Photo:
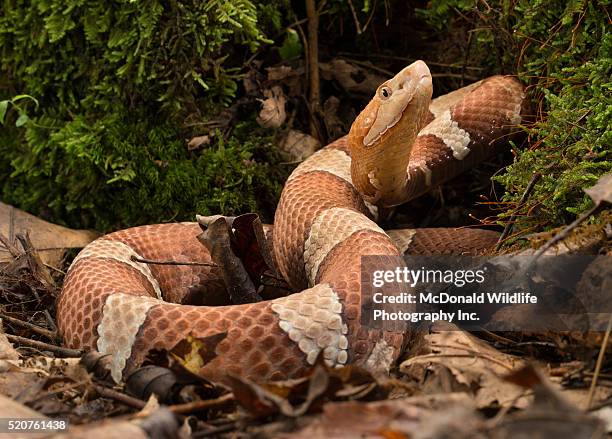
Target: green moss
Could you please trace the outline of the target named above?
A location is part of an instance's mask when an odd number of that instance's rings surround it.
[[[103,230],[142,223],[193,218],[193,213],[233,213],[254,210],[265,213],[270,221],[283,176],[273,166],[277,160],[268,136],[247,123],[232,128],[226,140],[217,135],[211,144],[200,151],[188,152],[185,139],[205,133],[196,128],[216,116],[235,96],[243,60],[261,46],[270,43],[264,33],[279,31],[282,0],[267,2],[245,0],[171,1],[142,0],[102,2],[98,0],[0,0],[0,101],[19,93],[29,93],[40,101],[39,109],[27,108],[32,121],[20,130],[12,129],[17,112],[9,110],[6,127],[0,134],[0,178],[3,182],[2,200],[74,227],[94,227]],[[253,114],[241,119],[253,121]]]
[[[546,228],[566,223],[592,206],[583,189],[595,183],[598,177],[612,170],[612,35],[609,30],[609,0],[576,0],[567,2],[544,0],[500,0],[487,3],[461,0],[433,0],[421,14],[433,25],[439,28],[467,15],[473,17],[472,27],[480,38],[476,38],[471,53],[475,59],[490,59],[489,53],[500,53],[493,69],[516,74],[528,86],[528,96],[533,105],[535,122],[524,127],[529,136],[526,150],[517,149],[514,163],[506,168],[506,172],[494,178],[507,189],[502,199],[506,210],[500,216],[501,223],[514,211],[534,172],[540,172],[543,176],[524,206],[518,213],[517,228],[527,230]]]
[[[220,141],[197,152],[189,152],[179,130],[162,124],[156,127],[132,119],[134,115],[114,113],[93,123],[79,117],[57,130],[48,131],[32,128],[27,129],[30,143],[43,146],[37,149],[25,147],[23,153],[13,158],[11,165],[13,171],[3,188],[2,198],[10,203],[18,203],[25,209],[57,218],[63,218],[69,223],[105,230],[111,228],[149,222],[153,219],[161,221],[194,219],[194,213],[207,214],[219,213],[232,214],[248,211],[262,212],[269,221],[273,215],[274,201],[279,195],[281,181],[285,178],[272,163],[276,161],[271,140],[246,122],[235,128],[235,134],[228,142]],[[0,154],[10,154],[14,148],[3,143],[0,147]],[[242,141],[237,139],[247,137],[247,129],[254,140]]]

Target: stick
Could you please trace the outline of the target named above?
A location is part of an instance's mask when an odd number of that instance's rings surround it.
[[[47,320],[49,327],[53,329],[51,330],[58,335],[59,331],[55,323],[55,322],[50,313],[49,310],[45,309],[43,313],[45,316]]]
[[[114,400],[122,403],[132,408],[140,410],[144,408],[146,404],[146,402],[109,388],[104,386],[93,383],[93,387],[98,394],[102,397]]]
[[[372,53],[364,54],[348,52],[339,52],[338,55],[343,56],[358,56],[370,58],[386,59],[390,59],[409,62],[413,62],[417,60],[416,58],[412,58],[397,56],[378,54]],[[427,65],[443,67],[452,68],[462,69],[464,66],[457,64],[452,64],[442,63],[424,60]],[[465,69],[478,71],[482,71],[484,69],[481,67],[469,66],[465,66]]]
[[[587,405],[586,409],[589,410],[591,407],[597,382],[605,354],[608,342],[612,328],[612,315],[608,319],[608,324],[600,349],[594,373],[589,390]]]
[[[86,381],[81,381],[69,384],[60,388],[50,391],[38,396],[34,399],[27,402],[32,405],[33,403],[52,396],[57,395],[66,391],[74,389],[85,385],[89,382],[85,380]]]
[[[320,139],[318,127],[315,117],[319,112],[320,100],[320,84],[319,73],[318,50],[318,30],[319,18],[314,0],[306,0],[306,9],[308,20],[308,56],[309,78],[309,102],[313,116],[310,122],[311,136]]]
[[[183,261],[165,260],[154,260],[132,256],[131,259],[133,261],[142,263],[158,265],[176,265],[199,266],[216,266],[216,263],[211,263],[197,262],[187,261],[181,262]]]
[[[233,393],[228,393],[217,398],[208,400],[203,400],[186,403],[182,404],[172,405],[168,406],[168,409],[172,412],[176,414],[185,414],[204,410],[214,408],[222,407],[233,401],[234,397]]]
[[[71,358],[77,358],[81,356],[83,352],[82,350],[65,348],[43,342],[29,339],[24,337],[17,336],[10,334],[6,334],[8,340],[21,345],[35,348],[52,352],[62,357]]]
[[[539,180],[543,174],[536,172],[532,177],[521,198],[517,207],[509,219],[502,233],[499,238],[495,248],[495,252],[499,250],[503,242],[511,231],[513,224],[518,212],[524,205],[526,201],[536,184]]]
[[[229,432],[235,430],[237,427],[237,422],[234,421],[230,423],[209,429],[195,432],[192,436],[194,438],[198,438],[218,435],[220,434]]]
[[[55,340],[58,338],[58,334],[56,332],[50,331],[28,322],[20,320],[16,318],[11,317],[3,313],[0,313],[0,320],[4,320],[10,323],[29,329],[34,332],[38,334],[46,337],[51,340]]]
[[[534,255],[530,267],[534,264],[537,259],[556,243],[566,238],[570,233],[574,229],[583,222],[591,215],[595,213],[604,203],[598,203],[592,208],[586,212],[565,228],[542,246]]]
[[[0,241],[15,260],[19,257],[23,254],[12,244],[10,240],[0,233]]]
[[[353,4],[351,0],[348,0],[349,6],[351,10],[354,22],[355,22],[356,30],[358,35],[360,35],[362,32],[361,26],[359,21]]]

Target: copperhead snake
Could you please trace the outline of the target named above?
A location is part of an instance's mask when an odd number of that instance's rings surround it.
[[[394,206],[416,197],[485,159],[515,131],[524,111],[524,91],[520,83],[512,77],[494,76],[432,100],[432,80],[427,64],[418,60],[378,87],[376,94],[355,120],[348,135],[319,150],[295,169],[284,186],[275,216],[273,236],[273,253],[280,273],[298,293],[273,300],[240,305],[198,306],[179,304],[186,294],[209,294],[211,305],[222,278],[215,267],[149,265],[132,261],[132,256],[152,259],[208,262],[211,256],[195,237],[202,231],[196,223],[157,224],[126,229],[103,236],[84,248],[70,266],[58,303],[58,324],[66,347],[91,348],[112,356],[111,376],[118,382],[141,364],[151,350],[169,350],[189,336],[200,338],[219,336],[198,373],[207,379],[222,380],[228,372],[257,380],[283,379],[297,376],[314,363],[321,350],[328,366],[359,364],[369,368],[389,367],[399,356],[406,336],[404,332],[375,330],[361,325],[360,259],[362,255],[472,253],[491,247],[498,235],[494,232],[472,229],[421,229],[384,232],[375,222],[377,208]]]

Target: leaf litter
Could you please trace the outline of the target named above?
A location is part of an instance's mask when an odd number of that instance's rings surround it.
[[[49,269],[25,234],[20,241],[4,239],[10,258],[0,272],[1,316],[5,318],[4,332],[0,332],[0,404],[3,416],[60,417],[70,420],[72,428],[61,437],[69,438],[104,434],[131,437],[283,437],[482,438],[532,437],[535,431],[548,438],[604,437],[610,429],[610,402],[612,398],[612,364],[609,356],[602,362],[594,395],[589,397],[588,387],[594,380],[594,361],[602,340],[567,334],[512,335],[487,331],[468,333],[439,323],[415,334],[398,369],[385,376],[375,376],[355,366],[331,369],[319,360],[304,376],[282,382],[255,382],[234,376],[225,383],[210,383],[194,373],[214,355],[214,347],[224,336],[201,339],[190,337],[167,352],[152,352],[146,364],[117,386],[108,379],[107,359],[93,351],[84,353],[59,347],[53,319],[55,301],[63,273]],[[237,217],[217,217],[201,219],[211,253],[230,255],[214,258],[226,274],[225,282],[237,282],[248,295],[238,295],[238,301],[263,299],[291,293],[286,285],[276,289],[271,297],[264,279],[278,277],[268,241],[274,230],[262,224],[254,214]],[[592,276],[585,281],[584,300],[595,300],[588,288],[601,284]],[[591,411],[585,410],[587,399],[592,399]],[[610,250],[602,243],[601,254]]]

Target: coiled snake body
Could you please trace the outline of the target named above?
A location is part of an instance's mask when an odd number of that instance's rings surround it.
[[[372,100],[356,119],[348,136],[337,140],[311,156],[293,171],[283,190],[274,221],[273,248],[278,270],[292,287],[301,292],[274,300],[230,306],[195,306],[178,304],[186,294],[205,294],[218,288],[222,278],[216,267],[149,265],[133,261],[132,256],[151,259],[208,262],[211,256],[196,238],[201,231],[196,223],[159,224],[128,229],[106,235],[86,246],[71,265],[58,304],[58,324],[66,346],[87,347],[112,355],[112,375],[116,382],[143,362],[151,350],[171,349],[189,336],[211,340],[210,354],[198,372],[207,379],[220,380],[229,372],[258,380],[281,379],[296,376],[313,363],[321,351],[328,365],[360,364],[370,368],[388,368],[400,353],[405,334],[401,331],[371,329],[360,324],[361,303],[360,262],[363,255],[399,255],[405,252],[428,254],[455,252],[472,253],[492,246],[497,234],[481,230],[423,229],[384,232],[374,221],[377,207],[390,207],[416,197],[486,158],[520,122],[524,98],[523,88],[515,78],[494,76],[431,101],[431,76],[425,63],[417,61],[380,86]]]

